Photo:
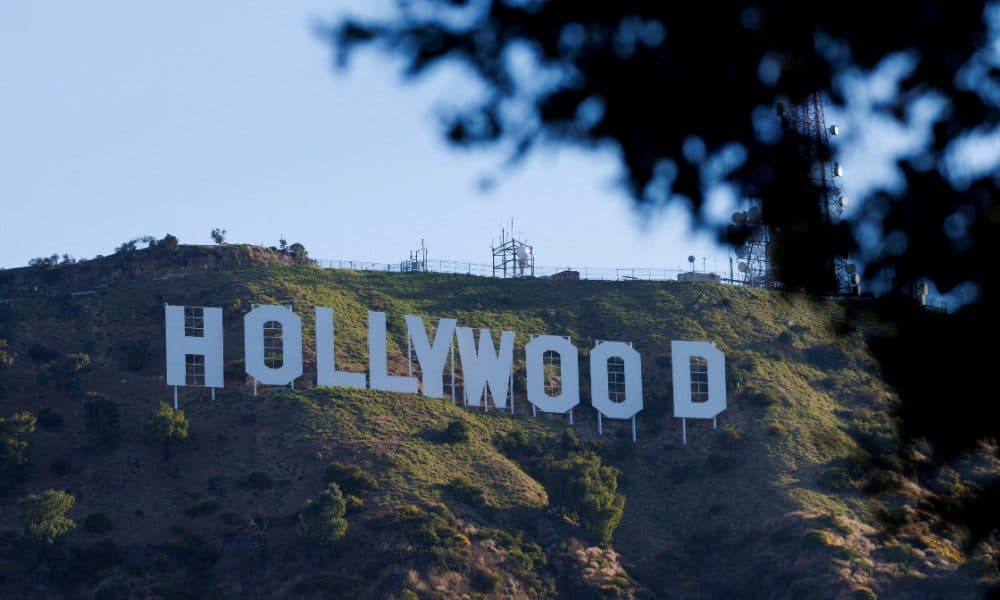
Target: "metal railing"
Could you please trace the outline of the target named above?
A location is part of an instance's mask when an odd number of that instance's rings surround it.
[[[429,260],[416,263],[409,261],[397,263],[383,263],[367,261],[317,259],[315,265],[328,269],[346,269],[364,271],[403,272],[429,272],[449,274],[460,274],[485,277],[494,277],[493,268],[490,264],[443,260]],[[679,268],[635,267],[556,267],[535,265],[535,278],[548,278],[567,271],[579,272],[579,279],[620,281],[635,280],[677,280],[677,275],[687,271]]]

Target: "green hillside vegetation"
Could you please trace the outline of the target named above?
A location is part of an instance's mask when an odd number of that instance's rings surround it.
[[[934,510],[997,471],[994,447],[942,474],[926,475],[920,467],[930,448],[900,450],[892,414],[897,399],[883,383],[863,339],[879,325],[866,320],[864,304],[702,283],[503,280],[441,274],[334,271],[299,264],[259,247],[181,247],[143,250],[82,263],[0,271],[0,351],[0,434],[0,576],[3,588],[22,597],[221,597],[272,596],[396,598],[696,597],[760,595],[782,597],[975,595],[998,581],[995,545],[966,546],[966,534],[937,522]],[[406,374],[404,314],[422,315],[431,331],[438,317],[455,317],[465,326],[516,331],[515,364],[516,414],[453,404],[452,400],[339,388],[315,388],[314,305],[335,309],[338,369],[366,370],[367,310],[386,311],[391,373]],[[211,401],[208,390],[182,389],[176,414],[164,378],[163,304],[219,306],[224,308],[226,388]],[[242,317],[255,304],[286,304],[303,318],[305,373],[291,389],[261,386],[256,398],[243,368]],[[727,356],[728,409],[713,423],[688,420],[688,445],[681,445],[680,420],[672,418],[670,340],[712,340]],[[524,393],[524,343],[540,332],[570,336],[580,351],[582,405],[576,408],[572,427],[560,414],[532,417]],[[602,438],[589,402],[589,351],[597,340],[630,340],[643,356],[645,409],[639,414],[636,445],[628,422],[606,420]],[[41,504],[59,509],[27,523],[17,508]]]

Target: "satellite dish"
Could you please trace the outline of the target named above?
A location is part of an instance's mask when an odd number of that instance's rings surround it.
[[[759,226],[755,226],[751,231],[748,237],[749,240],[753,242],[758,242],[762,241],[764,233],[763,228]]]
[[[736,248],[735,253],[738,258],[745,258],[748,254],[748,249],[746,245],[742,245]]]
[[[747,264],[744,262],[739,262],[737,267],[739,272],[742,273],[746,273],[748,269]]]
[[[835,162],[833,168],[833,175],[839,177],[843,175],[843,167],[838,163],[840,162]]]
[[[693,255],[689,255],[688,258],[688,262],[692,264],[695,262],[695,256]]]
[[[738,211],[733,213],[732,217],[732,221],[738,224],[743,223],[747,218],[747,214],[744,212],[740,212]]]
[[[838,198],[838,203],[840,207],[847,207],[849,203],[849,198],[846,196],[842,196]]]
[[[754,206],[749,209],[747,214],[748,218],[751,222],[756,222],[760,221],[762,214],[761,208],[758,206]]]
[[[844,268],[845,270],[849,275],[853,275],[856,271],[856,265],[852,263],[847,263]]]
[[[835,124],[830,126],[829,131],[831,135],[835,136],[839,135],[839,127]]]
[[[520,245],[517,251],[518,258],[522,260],[527,260],[531,254],[530,247],[524,245]]]

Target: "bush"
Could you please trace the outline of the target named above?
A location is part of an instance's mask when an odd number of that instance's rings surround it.
[[[781,422],[773,421],[768,424],[767,431],[768,434],[777,437],[784,438],[788,436],[788,430]]]
[[[347,514],[355,514],[364,510],[365,503],[363,499],[353,495],[348,495],[345,497],[346,511]]]
[[[470,575],[470,583],[473,589],[479,592],[486,593],[494,593],[500,590],[503,579],[501,575],[495,571],[484,567],[476,567]]]
[[[723,427],[717,439],[719,444],[725,447],[732,448],[738,447],[743,439],[744,434],[742,429],[735,425],[730,424]]]
[[[8,367],[12,365],[17,355],[7,351],[8,343],[6,339],[0,339],[0,367]]]
[[[171,234],[167,233],[164,237],[156,243],[156,246],[164,249],[170,251],[176,250],[178,248],[179,242],[178,238]]]
[[[42,427],[48,429],[60,427],[64,424],[64,418],[58,412],[51,408],[48,407],[40,409],[36,416],[37,424]]]
[[[378,481],[370,474],[357,465],[337,462],[332,462],[327,467],[324,473],[325,483],[336,483],[345,494],[360,495],[367,492],[379,489]]]
[[[75,526],[75,522],[64,515],[75,504],[75,497],[62,491],[49,489],[40,494],[31,494],[17,502],[17,514],[23,525],[26,538],[41,543],[52,544],[60,537],[72,530]]]
[[[459,499],[471,505],[481,506],[486,503],[483,489],[478,485],[469,477],[465,475],[461,475],[452,479],[446,487],[451,492]]]
[[[604,465],[599,456],[591,452],[571,454],[564,459],[552,462],[545,475],[545,486],[553,506],[581,522],[585,530],[603,542],[609,541],[623,514],[626,498],[617,492],[621,472],[616,468]]]
[[[329,545],[346,535],[347,523],[345,517],[346,505],[341,491],[336,483],[331,483],[326,490],[319,493],[315,498],[308,500],[301,510],[299,516],[299,524],[300,530],[307,540],[318,545]]]
[[[35,431],[36,418],[28,412],[21,412],[6,418],[0,416],[0,492],[6,491],[6,487],[11,483],[23,479],[27,475],[30,464],[29,453],[28,455],[29,445],[24,436]]]
[[[436,503],[421,507],[414,505],[403,505],[397,507],[391,521],[386,524],[387,528],[398,529],[409,543],[401,548],[406,552],[412,552],[417,560],[427,565],[459,571],[467,571],[470,558],[470,544],[467,537],[461,534],[456,528],[457,522],[454,516],[444,504]]]
[[[836,490],[853,489],[857,485],[853,478],[851,473],[847,468],[835,466],[832,466],[823,471],[817,479],[817,483],[821,486],[827,489]]]
[[[90,434],[103,446],[111,448],[116,447],[121,441],[121,430],[119,409],[118,405],[105,394],[94,392],[87,392],[83,403],[84,409],[85,430]]]
[[[183,411],[174,409],[164,401],[160,401],[158,406],[147,417],[145,428],[147,437],[154,443],[164,443],[164,459],[169,461],[171,443],[188,439],[188,429],[189,423]]]
[[[114,528],[114,524],[111,518],[104,512],[96,512],[88,515],[84,520],[84,529],[89,533],[97,534],[109,532]]]
[[[457,420],[451,420],[443,431],[441,438],[445,443],[455,444],[468,442],[470,438],[470,430],[468,425],[465,421]]]
[[[63,359],[53,362],[51,372],[57,387],[64,390],[76,391],[80,388],[81,375],[90,368],[90,357],[88,353],[84,352],[66,354]]]

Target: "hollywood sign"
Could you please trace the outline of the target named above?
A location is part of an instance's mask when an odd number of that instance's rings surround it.
[[[515,331],[500,331],[498,348],[489,329],[478,329],[478,344],[472,328],[458,326],[457,319],[439,318],[433,341],[429,339],[422,317],[406,315],[408,376],[388,373],[386,314],[368,311],[368,373],[338,370],[336,363],[334,310],[315,306],[316,385],[376,390],[444,398],[445,366],[450,366],[450,394],[455,401],[455,341],[462,373],[464,405],[487,408],[490,397],[497,409],[514,411],[513,367]],[[178,387],[203,387],[224,388],[222,308],[214,307],[165,306],[167,384],[174,387],[175,409]],[[290,387],[303,373],[302,319],[286,306],[258,305],[244,316],[245,373],[252,378],[255,395],[259,384]],[[682,419],[682,438],[686,444],[686,419],[715,419],[726,408],[725,355],[710,341],[671,341],[674,417]],[[525,344],[526,397],[534,413],[568,414],[572,424],[572,411],[580,402],[578,349],[568,338],[556,335],[535,335]],[[590,352],[591,404],[598,414],[598,430],[603,433],[603,418],[631,420],[635,440],[635,417],[644,408],[641,355],[625,341],[599,341]],[[560,380],[558,393],[546,384],[546,365],[558,364]],[[420,371],[420,379],[413,375],[414,354]]]

